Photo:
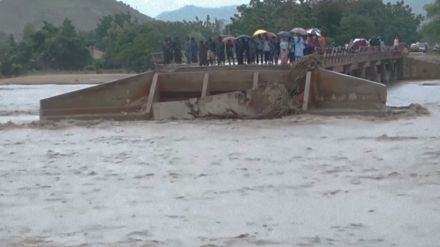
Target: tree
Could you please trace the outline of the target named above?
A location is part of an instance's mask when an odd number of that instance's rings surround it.
[[[84,40],[78,33],[70,20],[66,19],[63,23],[61,27],[56,27],[49,23],[45,22],[40,30],[35,31],[35,28],[31,25],[26,26],[23,31],[23,38],[20,42],[16,42],[11,36],[6,46],[3,47],[0,53],[0,61],[2,74],[7,75],[17,75],[24,72],[34,70],[58,69],[67,70],[78,70],[83,68],[91,61],[89,52],[87,48]]]
[[[10,36],[4,53],[3,52],[1,56],[0,69],[1,74],[7,76],[14,75],[16,76],[23,72],[23,67],[21,62],[22,62],[20,58],[18,45],[13,37],[14,36]]]
[[[427,38],[437,42],[440,42],[440,0],[436,0],[436,1],[426,7],[427,16],[428,20],[426,24],[423,26],[422,31],[423,33]]]
[[[343,0],[323,0],[316,3],[313,7],[313,14],[317,21],[317,26],[320,27],[325,36],[334,37],[338,36],[341,30],[340,29],[341,20],[347,12],[347,1]]]
[[[103,17],[98,24],[97,27],[94,32],[95,34],[95,45],[100,49],[101,49],[105,50],[107,43],[105,42],[107,42],[106,38],[110,29],[111,29],[114,24],[121,26],[122,26],[126,23],[130,24],[134,24],[137,23],[137,20],[134,20],[129,13],[118,13],[120,14],[111,15]]]
[[[264,1],[260,0],[251,0],[249,5],[242,5],[238,7],[239,14],[232,18],[232,23],[229,28],[233,34],[253,33],[257,29],[279,30],[277,31],[285,30],[287,31],[298,26],[308,27],[316,25],[316,20],[311,11],[311,1],[304,1],[298,2],[295,0],[268,0]]]
[[[405,4],[406,3],[402,0],[392,4],[387,4],[386,9],[388,17],[387,19],[387,23],[384,27],[384,34],[385,40],[390,42],[394,39],[395,35],[398,35],[402,41],[405,41],[409,43],[413,43],[419,39],[419,35],[417,31],[423,18],[421,15],[415,15],[409,5]]]
[[[368,18],[364,16],[358,15],[349,15],[342,18],[340,25],[340,33],[337,40],[340,43],[347,42],[354,38],[370,37],[375,34],[375,28],[373,22]]]
[[[85,44],[85,41],[79,35],[72,23],[69,19],[65,19],[61,27],[54,38],[51,49],[53,49],[53,57],[52,59],[53,63],[52,67],[65,70],[76,70],[84,68],[85,65],[89,63],[90,59],[90,54]]]
[[[256,30],[261,28],[273,31],[289,30],[295,27],[311,28],[316,27],[320,28],[324,35],[335,41],[337,44],[341,45],[354,38],[371,38],[371,36],[383,36],[388,43],[393,41],[394,35],[398,34],[403,41],[410,42],[418,38],[417,29],[423,17],[414,14],[409,6],[405,4],[403,0],[393,4],[390,3],[386,4],[381,0],[304,0],[300,1],[292,0],[251,0],[248,5],[242,5],[238,7],[238,14],[232,19],[232,23],[229,28],[233,34],[241,34],[245,33],[250,34]]]

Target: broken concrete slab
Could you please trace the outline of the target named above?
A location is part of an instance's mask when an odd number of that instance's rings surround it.
[[[290,111],[290,98],[287,90],[283,84],[270,84],[256,89],[247,90],[208,96],[203,98],[197,98],[181,101],[155,103],[153,107],[153,116],[154,120],[173,120],[177,119],[186,120],[197,118],[229,118],[252,119],[256,119],[275,118],[280,117],[286,114]]]

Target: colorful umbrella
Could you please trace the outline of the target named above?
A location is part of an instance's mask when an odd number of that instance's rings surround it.
[[[359,47],[364,47],[368,46],[368,41],[365,39],[362,38],[358,38],[353,40],[353,45],[355,45]]]
[[[253,35],[254,36],[262,35],[268,33],[266,30],[260,29],[256,31],[255,31]]]
[[[237,39],[235,37],[231,36],[225,36],[222,41],[225,43],[228,43],[229,41],[233,42]]]
[[[269,38],[270,39],[278,37],[276,36],[278,35],[272,32],[268,32],[263,35],[264,36],[265,36]]]
[[[296,34],[305,36],[306,34],[307,36],[307,32],[304,28],[298,27],[294,28],[289,32]]]

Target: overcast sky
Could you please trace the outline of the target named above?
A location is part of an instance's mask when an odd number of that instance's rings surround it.
[[[177,9],[186,5],[192,5],[208,7],[215,7],[231,5],[236,5],[245,4],[249,3],[249,0],[118,0],[124,2],[143,13],[151,17],[155,17],[159,14],[164,11],[173,10]]]

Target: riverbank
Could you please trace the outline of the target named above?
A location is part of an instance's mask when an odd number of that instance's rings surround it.
[[[126,73],[90,74],[55,74],[37,75],[33,75],[21,76],[13,78],[0,78],[0,85],[39,85],[48,84],[67,85],[76,84],[74,85],[83,84],[101,84],[107,82],[124,78],[134,75],[135,74]]]

